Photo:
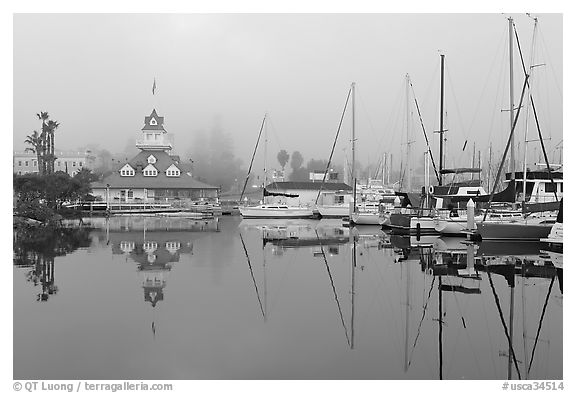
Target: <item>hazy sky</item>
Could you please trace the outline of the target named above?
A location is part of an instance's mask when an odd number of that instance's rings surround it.
[[[503,149],[509,129],[508,100],[507,15],[501,14],[18,14],[14,16],[14,108],[13,149],[23,150],[25,137],[40,126],[35,114],[44,110],[61,123],[56,140],[58,149],[74,149],[94,142],[114,153],[122,151],[129,138],[139,138],[145,117],[155,106],[175,140],[176,153],[185,154],[199,131],[207,131],[217,123],[233,137],[236,155],[248,164],[264,112],[269,112],[268,159],[274,162],[277,150],[300,151],[305,158],[327,159],[351,82],[356,82],[357,150],[364,164],[377,161],[383,152],[392,152],[399,161],[406,137],[405,74],[410,74],[427,132],[437,155],[439,117],[440,51],[446,55],[445,99],[447,138],[447,166],[469,164],[472,146],[486,150],[490,140],[495,151]],[[562,70],[562,14],[539,14],[536,40],[532,50],[533,20],[523,13],[514,16],[526,63],[530,62],[530,52],[536,54],[532,64],[546,64],[533,70],[532,88],[543,133],[553,139],[548,144],[555,147],[562,139],[563,74]],[[349,148],[351,123],[349,110],[344,122],[335,156],[340,162]],[[416,114],[410,117],[414,154],[420,157],[424,151],[424,138]],[[523,80],[522,67],[515,53],[515,96],[518,104]],[[517,141],[524,139],[525,124],[522,120]],[[153,79],[157,81],[156,96],[151,95]],[[468,152],[460,152],[467,138]],[[536,138],[532,119],[529,132]],[[538,144],[530,143],[529,150],[533,153]]]

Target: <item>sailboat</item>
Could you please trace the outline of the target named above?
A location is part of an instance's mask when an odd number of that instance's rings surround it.
[[[394,231],[403,233],[406,232],[411,235],[432,234],[436,233],[434,225],[434,215],[432,207],[435,203],[430,191],[434,187],[424,187],[422,195],[407,193],[397,193],[404,197],[406,208],[411,199],[417,199],[419,206],[415,207],[412,203],[409,209],[404,209],[404,211],[395,210],[390,216],[390,226]],[[442,186],[443,147],[443,139],[444,85],[444,54],[441,54],[441,73],[440,96],[440,172],[438,178],[439,185]],[[428,173],[428,160],[431,156],[431,152],[428,151],[425,158],[425,172]],[[406,94],[408,102],[408,92],[410,83],[408,74],[406,77]],[[407,115],[407,131],[409,129],[408,113]],[[425,176],[426,182],[428,182],[428,176]],[[408,139],[406,143],[411,143]],[[408,111],[408,103],[407,104],[407,113]]]
[[[263,188],[263,198],[258,205],[246,206],[239,206],[239,211],[243,218],[312,218],[314,215],[312,208],[301,206],[296,206],[278,202],[268,203],[265,202],[266,198],[275,196],[294,197],[294,195],[277,193],[269,193],[264,186]],[[248,173],[245,180],[239,203],[242,203],[242,201],[249,178],[255,156],[263,130],[265,129],[266,115],[265,115],[262,122],[252,157]],[[266,175],[265,177],[264,185],[266,184]],[[265,137],[265,144],[266,142],[266,135]]]
[[[376,225],[381,226],[388,222],[388,216],[384,209],[384,205],[380,202],[380,198],[373,200],[366,200],[359,203],[358,200],[358,191],[356,174],[355,169],[355,98],[354,94],[355,90],[355,85],[353,82],[352,87],[352,144],[352,168],[353,192],[354,194],[353,201],[350,205],[349,214],[349,222],[353,225]]]
[[[538,216],[527,214],[524,219],[512,222],[506,222],[498,223],[481,221],[481,223],[477,223],[478,233],[483,240],[489,240],[504,241],[511,240],[538,241],[548,235],[555,221],[552,216],[540,215]],[[509,38],[510,70],[510,95],[511,129],[504,155],[497,174],[496,181],[497,182],[501,173],[504,164],[504,160],[510,148],[510,161],[511,171],[509,175],[509,184],[515,184],[514,155],[514,133],[519,117],[520,109],[514,111],[513,83],[513,32],[514,26],[513,19],[509,17]],[[538,129],[541,144],[546,162],[548,178],[555,201],[553,204],[555,206],[559,204],[557,186],[554,182],[554,176],[551,170],[543,143],[533,98],[529,92],[529,103],[534,115]],[[527,71],[522,61],[525,78],[518,108],[521,108],[526,89],[530,89],[529,80],[530,75]],[[524,191],[526,191],[526,174],[524,176]],[[546,190],[546,184],[542,186]],[[524,192],[524,198],[526,197],[526,192]],[[527,201],[524,199],[523,205]],[[487,211],[484,216],[486,219]]]

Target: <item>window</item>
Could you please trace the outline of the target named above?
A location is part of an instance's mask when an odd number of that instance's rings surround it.
[[[555,184],[551,183],[545,183],[545,192],[548,192],[553,193],[555,190]]]
[[[80,160],[79,165],[81,168],[83,165],[83,164]]]
[[[151,164],[150,164],[144,168],[143,171],[143,175],[146,176],[157,176],[158,172],[156,168]]]
[[[22,166],[22,161],[18,161],[18,166]]]
[[[119,171],[120,175],[123,176],[133,176],[135,175],[135,171],[134,170],[129,164],[125,164]]]
[[[128,198],[131,199],[133,198],[133,190],[128,190],[127,195]]]
[[[180,171],[175,165],[171,165],[166,171],[166,175],[170,177],[176,177],[180,176]]]
[[[74,167],[76,166],[76,162],[74,160],[72,163],[73,168]]]
[[[33,166],[36,167],[37,165],[37,160],[33,160]]]
[[[29,161],[25,161],[25,166],[29,166]]]
[[[61,165],[61,161],[57,161],[57,166],[60,167]]]

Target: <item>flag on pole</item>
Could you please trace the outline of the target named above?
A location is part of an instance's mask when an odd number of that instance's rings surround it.
[[[155,94],[156,86],[156,81],[154,77],[153,87],[152,88],[152,92],[153,96]]]

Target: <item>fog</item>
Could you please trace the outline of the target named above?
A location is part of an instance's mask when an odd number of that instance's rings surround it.
[[[558,163],[562,151],[554,148],[562,141],[563,69],[562,39],[563,19],[561,14],[494,14],[15,14],[14,19],[14,108],[13,149],[23,151],[25,137],[40,126],[35,113],[46,111],[61,124],[56,134],[56,149],[74,150],[93,143],[113,153],[124,151],[127,141],[139,138],[144,119],[155,107],[174,139],[175,153],[190,159],[202,149],[193,145],[216,128],[229,135],[233,154],[247,169],[262,120],[266,112],[266,160],[279,168],[276,155],[282,149],[301,152],[305,162],[328,159],[351,83],[356,82],[355,112],[357,158],[363,166],[374,165],[384,153],[392,153],[397,169],[404,154],[406,140],[405,75],[409,74],[433,152],[437,154],[439,121],[440,52],[446,56],[445,96],[446,166],[469,165],[474,147],[486,157],[491,142],[495,158],[504,149],[510,126],[508,95],[508,16],[513,16],[526,65],[544,64],[532,69],[531,88],[550,158]],[[351,106],[349,102],[333,159],[341,164],[350,159]],[[425,148],[421,125],[411,96],[410,128],[414,161],[420,160]],[[515,48],[515,102],[517,106],[524,81],[522,65]],[[517,141],[524,140],[524,131],[529,123],[529,140],[537,137],[534,119],[519,120]],[[539,161],[538,143],[528,144],[529,161]],[[262,165],[265,148],[261,145],[255,161]],[[533,45],[534,16],[538,16],[538,31]],[[157,89],[152,95],[153,79]]]

